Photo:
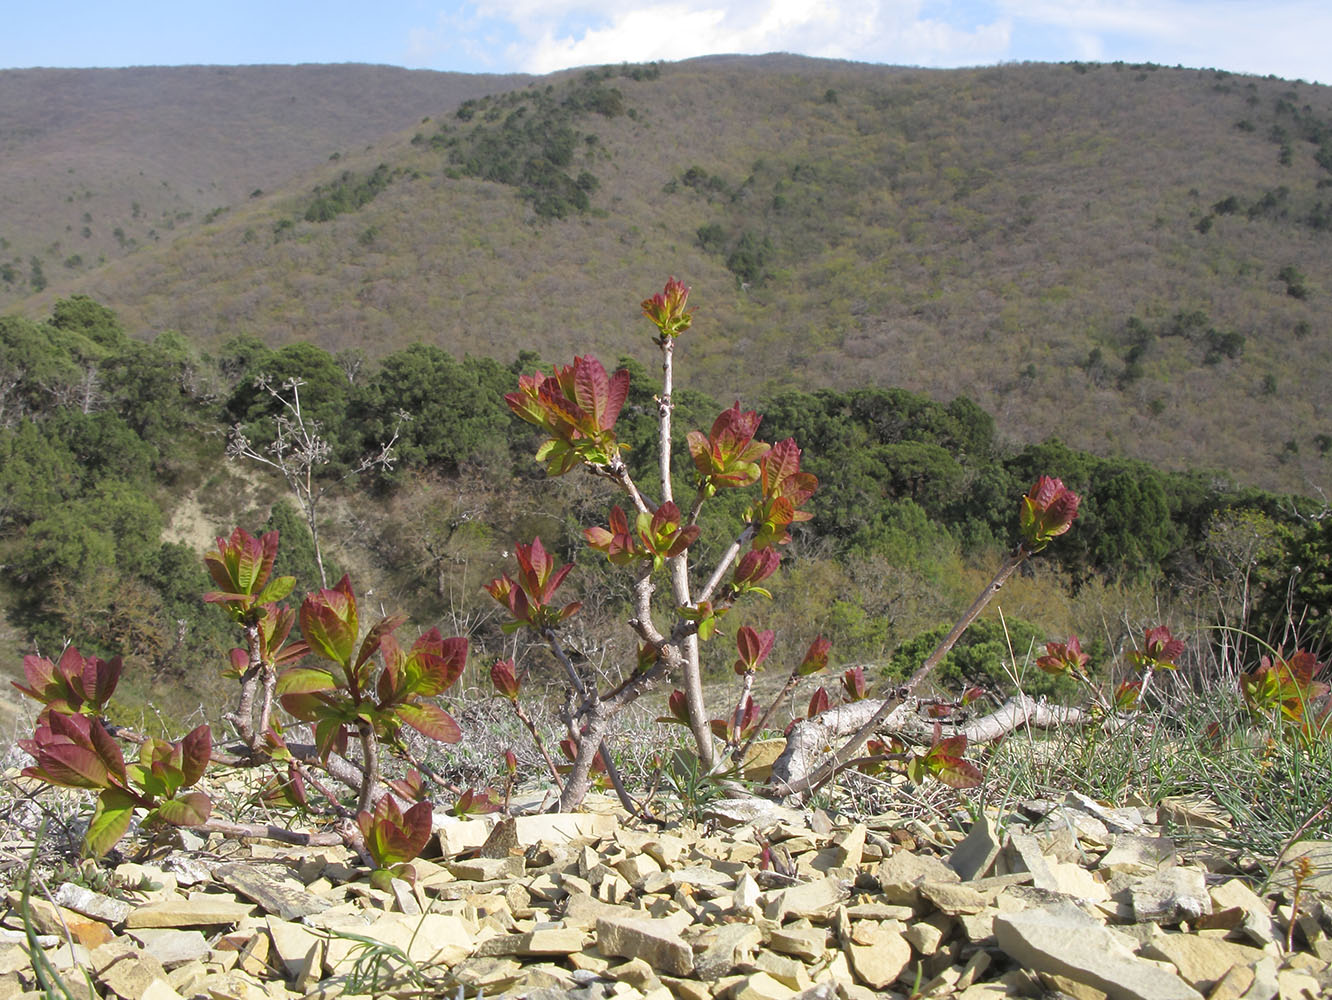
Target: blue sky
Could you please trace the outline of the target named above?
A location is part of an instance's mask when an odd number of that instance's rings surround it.
[[[468,72],[535,72],[620,61],[672,60],[713,53],[782,51],[879,63],[948,67],[1016,61],[1118,60],[1216,68],[1332,84],[1332,4],[1324,0],[922,0],[493,0],[475,3],[428,0],[384,0],[378,4],[343,0],[195,0],[51,0],[23,3],[14,0],[0,16],[0,67],[361,62]]]

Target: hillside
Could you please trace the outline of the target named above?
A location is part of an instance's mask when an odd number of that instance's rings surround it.
[[[34,258],[44,281],[58,285],[105,262],[162,243],[214,213],[220,214],[264,191],[282,188],[297,175],[468,98],[524,83],[528,77],[468,75],[360,65],[308,66],[144,67],[125,69],[31,69],[0,72],[0,307],[32,291]]]
[[[630,289],[650,289],[670,272],[689,280],[706,306],[686,377],[719,396],[753,397],[780,387],[899,385],[946,401],[963,392],[980,402],[1014,441],[1058,437],[1102,454],[1128,454],[1170,468],[1213,467],[1263,487],[1307,492],[1328,487],[1332,425],[1322,385],[1332,357],[1322,306],[1331,290],[1332,92],[1322,87],[1197,70],[1068,64],[928,72],[782,57],[726,58],[559,78],[431,119],[354,149],[281,188],[245,179],[269,193],[187,226],[176,237],[83,274],[50,274],[50,287],[20,304],[28,315],[45,315],[55,297],[81,291],[111,306],[142,332],[174,328],[213,347],[242,332],[276,344],[303,339],[377,355],[418,340],[509,360],[522,348],[556,359],[579,347],[613,358],[636,342]],[[218,125],[218,146],[245,147]]]

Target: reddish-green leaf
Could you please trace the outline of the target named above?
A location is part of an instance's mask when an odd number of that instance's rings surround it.
[[[685,309],[690,289],[672,276],[667,282],[663,291],[641,302],[642,311],[658,329],[663,340],[675,337],[689,328],[693,318]]]
[[[370,629],[362,642],[353,666],[354,670],[359,669],[379,648],[384,638],[390,634],[408,620],[405,615],[394,615],[382,618]]]
[[[511,701],[516,701],[520,690],[520,686],[515,670],[514,662],[510,659],[496,661],[491,670],[491,676],[492,682],[498,693]]]
[[[418,856],[429,840],[432,830],[432,808],[429,802],[419,802],[403,813],[390,795],[384,795],[376,804],[372,813],[362,811],[357,817],[357,824],[363,836],[367,851],[380,869],[407,862]]]
[[[668,699],[668,709],[670,715],[657,718],[655,721],[659,722],[685,725],[689,725],[689,718],[686,693],[678,689],[673,691]]]
[[[829,661],[830,641],[820,636],[813,640],[797,670],[798,676],[808,676],[826,669]]]
[[[432,628],[417,639],[407,657],[407,667],[411,680],[411,691],[418,696],[431,697],[442,693],[454,684],[464,671],[468,649],[468,641],[461,637],[443,638],[437,628]]]
[[[502,807],[495,789],[487,788],[476,790],[469,788],[461,793],[450,811],[453,816],[464,817],[471,815],[481,815],[496,812]]]
[[[941,782],[953,788],[961,789],[979,786],[983,779],[981,772],[973,765],[959,757],[940,753],[932,755],[929,759],[930,772]]]
[[[756,669],[770,653],[775,640],[775,632],[771,630],[757,631],[746,625],[739,629],[736,636],[736,641],[739,658],[734,665],[734,669],[737,674],[743,674]]]
[[[111,787],[105,766],[91,750],[71,743],[58,743],[43,748],[38,758],[38,768],[24,768],[23,774],[41,779],[53,784],[71,787],[95,789]]]
[[[291,593],[295,586],[296,578],[290,575],[273,579],[264,588],[260,594],[256,596],[255,603],[260,605],[275,604],[285,599]]]
[[[1024,545],[1030,552],[1039,552],[1053,539],[1068,531],[1077,515],[1080,497],[1067,489],[1060,479],[1041,476],[1023,499],[1019,514],[1019,526]]]
[[[426,703],[410,703],[396,706],[394,712],[401,720],[426,736],[447,743],[456,743],[461,741],[462,737],[461,729],[451,715],[434,704]]]
[[[315,654],[335,662],[346,668],[350,667],[358,633],[358,621],[355,597],[348,576],[344,576],[335,588],[320,591],[307,597],[300,610],[300,620],[303,636]]]
[[[1046,655],[1037,658],[1036,665],[1044,672],[1054,675],[1061,675],[1071,672],[1075,674],[1085,674],[1089,657],[1081,649],[1078,637],[1074,634],[1066,643],[1050,642],[1046,644]]]
[[[813,694],[810,699],[807,712],[806,717],[812,719],[826,711],[830,708],[830,697],[826,687],[820,686]]]

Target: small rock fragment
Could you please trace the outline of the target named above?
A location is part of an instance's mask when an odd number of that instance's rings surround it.
[[[966,837],[956,847],[948,859],[948,863],[958,874],[963,881],[968,881],[988,875],[1000,852],[1001,843],[992,818],[986,813],[972,826]]]

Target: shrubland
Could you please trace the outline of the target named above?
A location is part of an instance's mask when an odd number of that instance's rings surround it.
[[[237,337],[212,356],[172,333],[148,343],[129,337],[113,313],[87,298],[62,300],[45,323],[4,318],[0,541],[6,614],[16,633],[51,651],[69,641],[97,655],[122,654],[136,665],[137,691],[169,686],[179,696],[171,711],[189,712],[215,681],[196,664],[216,659],[225,640],[218,621],[196,602],[204,583],[196,554],[212,535],[241,523],[282,532],[282,569],[307,589],[321,584],[307,519],[273,470],[222,457],[235,427],[261,452],[272,444],[282,404],[270,389],[299,378],[303,412],[328,449],[313,482],[324,493],[330,582],[349,569],[418,621],[447,624],[491,650],[505,649],[494,610],[479,589],[517,541],[540,535],[550,552],[577,564],[586,610],[577,624],[586,655],[625,655],[611,624],[631,600],[630,592],[584,550],[581,529],[602,513],[610,486],[594,477],[564,476],[536,493],[532,433],[498,402],[539,359],[526,353],[509,365],[417,344],[378,360],[301,343],[274,350],[249,337]],[[1120,648],[1157,600],[1187,621],[1199,615],[1254,629],[1277,646],[1326,641],[1328,530],[1320,501],[1239,486],[1212,473],[1166,473],[1132,460],[1091,455],[1054,441],[1018,448],[1004,444],[990,415],[964,396],[944,405],[898,388],[775,394],[755,401],[767,439],[801,441],[804,468],[823,484],[808,500],[810,519],[795,525],[773,604],[753,609],[755,625],[782,630],[795,619],[830,637],[844,662],[872,661],[894,672],[892,652],[961,611],[988,563],[1012,543],[1011,502],[1042,474],[1056,475],[1083,498],[1080,529],[1008,586],[1006,610],[1026,622],[1021,635],[1075,630],[1111,651]],[[626,468],[635,478],[658,474],[653,382],[643,361],[625,359],[630,383],[617,428]],[[722,493],[700,512],[699,559],[719,558],[716,527],[744,512],[738,498]],[[726,403],[683,387],[674,394],[676,427],[708,427]],[[350,478],[354,466],[392,440],[392,461]],[[689,475],[688,451],[682,438],[675,450],[676,474]]]
[[[1225,506],[1212,497],[1207,537],[1241,572],[1214,563],[1211,583],[1229,581],[1230,591],[1200,591],[1236,620],[1191,650],[1165,623],[1105,622],[1086,652],[1078,636],[1006,616],[980,617],[1039,556],[1074,593],[1108,578],[1117,558],[1119,582],[1180,571],[1164,560],[1179,547],[1115,548],[1120,517],[1172,518],[1165,476],[1155,506],[1127,468],[1112,475],[1105,495],[1097,462],[1058,446],[992,458],[997,483],[1046,457],[1088,474],[1087,496],[1044,471],[1010,497],[1005,528],[997,495],[949,520],[948,507],[968,472],[905,477],[914,495],[899,496],[901,469],[889,467],[877,505],[897,509],[897,545],[930,532],[977,564],[999,564],[970,603],[939,607],[947,625],[898,642],[888,662],[852,665],[798,702],[830,667],[837,640],[775,607],[769,629],[750,622],[748,610],[796,577],[778,569],[878,555],[889,577],[898,567],[869,535],[818,533],[815,501],[824,487],[796,438],[760,439],[761,415],[734,402],[697,427],[675,422],[705,404],[674,389],[676,345],[693,338],[688,289],[674,279],[641,306],[656,330],[662,375],[657,391],[634,390],[634,371],[582,355],[546,374],[522,357],[507,380],[512,444],[559,481],[572,473],[606,488],[552,495],[539,477],[516,478],[517,533],[484,591],[501,608],[497,620],[449,607],[460,634],[449,638],[435,625],[399,640],[406,615],[377,613],[347,575],[330,588],[317,530],[316,500],[358,475],[386,496],[407,488],[386,474],[410,412],[401,413],[372,463],[350,457],[374,435],[325,423],[299,375],[277,384],[269,373],[235,384],[224,405],[235,408],[249,389],[248,422],[231,426],[232,456],[278,466],[303,515],[283,512],[303,567],[319,575],[294,610],[295,575],[278,573],[279,533],[234,530],[205,555],[214,625],[238,645],[219,657],[239,689],[233,706],[175,740],[115,721],[110,701],[126,668],[171,669],[63,647],[58,656],[27,655],[20,690],[42,704],[33,736],[19,745],[35,760],[26,777],[97,793],[83,849],[100,856],[124,837],[136,815],[149,828],[185,827],[314,843],[331,836],[355,847],[380,881],[403,875],[429,835],[432,808],[490,812],[509,800],[491,788],[463,787],[438,749],[464,740],[454,693],[472,657],[542,756],[553,803],[576,809],[594,782],[608,781],[629,810],[654,822],[654,798],[626,782],[616,744],[620,718],[641,696],[673,685],[658,722],[685,726],[687,749],[659,737],[653,767],[714,785],[718,795],[751,794],[740,778],[754,740],[785,725],[785,749],[773,765],[767,793],[808,801],[854,771],[969,789],[985,782],[966,747],[1035,728],[1064,727],[1066,744],[1093,758],[1168,739],[1196,754],[1255,761],[1246,783],[1261,782],[1274,762],[1298,786],[1279,827],[1295,836],[1329,822],[1324,789],[1332,710],[1317,654],[1327,623],[1293,601],[1325,581],[1293,571],[1283,581],[1288,621],[1272,623],[1274,643],[1252,633],[1285,543],[1317,544],[1324,513],[1306,506],[1303,525],[1281,526],[1248,495]],[[825,440],[852,439],[842,466],[862,448],[880,458],[892,433],[923,432],[924,455],[944,466],[961,440],[972,454],[994,448],[983,412],[964,401],[945,408],[908,396],[863,394],[823,408]],[[34,400],[33,388],[72,387],[75,411],[121,417],[95,377],[121,343],[114,317],[88,300],[72,300],[43,328],[19,330],[51,354],[14,398]],[[326,821],[327,833],[219,816],[204,780],[210,765],[261,771],[264,802]],[[448,525],[426,553],[467,565],[469,548],[494,542],[460,530],[471,518],[445,489],[436,499]],[[1147,785],[1153,795],[1184,782],[1181,774],[1146,773],[1171,757],[1154,753],[1116,778],[1118,793]],[[1218,684],[1234,714],[1218,713],[1197,733],[1188,695]],[[554,682],[565,691],[553,734],[523,704]],[[113,545],[146,529],[133,515],[153,509],[146,497],[102,531]],[[520,761],[512,746],[497,756],[491,775],[511,788]],[[122,583],[125,594],[153,594],[147,556]],[[126,638],[89,628],[84,648],[130,649]],[[28,402],[16,426],[61,424]],[[95,511],[112,506],[105,493],[75,512],[96,533]],[[768,658],[789,664],[785,679],[756,683]],[[532,523],[544,523],[557,541],[518,541]],[[482,453],[496,472],[515,450],[491,446]],[[82,350],[83,367],[58,364],[57,347]],[[119,609],[127,626],[146,618],[145,602]],[[720,682],[733,644],[738,691]],[[122,437],[143,441],[150,423],[136,417]],[[574,532],[588,564],[564,558]],[[466,382],[467,361],[436,367]],[[1110,537],[1065,547],[1091,529]],[[875,499],[833,499],[858,511]],[[1065,700],[1063,706],[1030,697],[1043,690]],[[569,594],[577,567],[585,600]],[[606,638],[607,625],[629,634],[617,644]],[[808,409],[785,399],[788,419]],[[605,620],[581,626],[585,608]],[[1257,528],[1270,548],[1248,544]],[[1211,649],[1222,669],[1201,661]]]

